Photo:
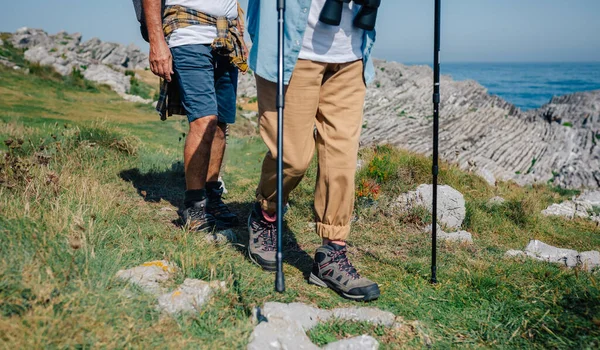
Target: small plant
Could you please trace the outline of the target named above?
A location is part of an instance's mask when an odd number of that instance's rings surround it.
[[[565,122],[564,121],[563,126],[568,127],[573,127],[573,124],[570,122]]]
[[[256,96],[251,98],[248,100],[249,105],[250,104],[257,103],[257,98]]]
[[[356,191],[356,195],[358,199],[364,199],[376,201],[379,197],[381,191],[381,187],[376,181],[368,179],[363,179],[359,184]]]
[[[385,67],[381,67],[380,70],[381,72],[385,72]]]
[[[126,76],[135,77],[135,72],[131,70],[126,70],[125,73]]]
[[[368,177],[376,181],[381,184],[386,181],[395,170],[388,154],[376,154],[369,164],[367,174]]]
[[[537,161],[538,160],[534,157],[531,162],[531,164],[526,173],[526,174],[530,174],[532,172],[535,165]]]

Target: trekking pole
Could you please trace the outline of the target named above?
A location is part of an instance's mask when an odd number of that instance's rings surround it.
[[[439,115],[440,93],[440,64],[441,16],[441,0],[435,0],[435,6],[434,51],[434,61],[433,66],[434,76],[433,99],[433,160],[432,173],[433,177],[432,220],[432,252],[431,275],[431,284],[437,283],[437,268],[436,264],[437,256],[437,196],[438,190],[437,186],[438,182],[438,165],[439,151],[438,147],[439,137]]]
[[[277,87],[276,106],[278,114],[277,147],[277,208],[276,217],[277,239],[276,270],[275,290],[281,293],[285,291],[285,284],[283,270],[282,236],[283,224],[283,131],[284,101],[284,26],[285,0],[277,0],[278,22],[278,68]]]

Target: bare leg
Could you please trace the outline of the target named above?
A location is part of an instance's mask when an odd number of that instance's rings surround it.
[[[186,184],[186,190],[197,190],[204,189],[206,184],[209,165],[211,158],[211,149],[217,128],[217,117],[213,115],[197,119],[190,123],[190,130],[186,138],[184,150],[184,161]]]
[[[218,180],[219,175],[221,168],[226,146],[226,132],[227,124],[218,122],[213,140],[212,145],[210,156],[210,162],[208,168],[207,177],[207,181],[213,182]]]

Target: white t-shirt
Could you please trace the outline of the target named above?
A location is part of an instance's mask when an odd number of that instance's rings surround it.
[[[225,16],[229,19],[235,19],[238,17],[237,0],[166,0],[165,5],[169,6],[174,5],[180,5],[217,17]],[[207,25],[194,25],[175,30],[171,35],[168,43],[169,47],[173,47],[194,44],[211,44],[217,36],[217,31],[215,26]]]
[[[318,20],[326,0],[312,0],[310,11],[308,18],[308,24],[304,36],[299,58],[320,62],[333,63],[343,63],[355,61],[362,58],[363,30],[354,26],[353,21],[359,7],[352,2],[343,4],[342,18],[339,26],[334,26],[323,23]]]

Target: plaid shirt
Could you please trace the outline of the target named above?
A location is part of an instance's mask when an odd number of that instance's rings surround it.
[[[166,6],[163,19],[163,30],[167,41],[172,33],[177,29],[199,24],[217,26],[217,36],[211,45],[212,49],[218,54],[224,56],[228,56],[231,64],[237,67],[240,71],[245,72],[248,70],[247,58],[247,50],[243,38],[243,12],[238,2],[238,19],[230,20],[225,17],[216,17],[182,6]],[[160,96],[156,108],[159,113],[162,120],[166,120],[168,116],[175,114],[184,115],[187,114],[181,102],[177,84],[173,79],[170,83],[163,79],[161,83]]]

